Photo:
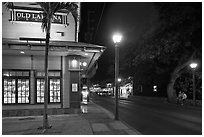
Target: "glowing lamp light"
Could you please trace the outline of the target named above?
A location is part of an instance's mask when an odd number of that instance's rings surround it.
[[[157,85],[153,86],[153,91],[156,92],[157,92],[157,86],[155,86]]]
[[[75,59],[73,59],[72,62],[71,62],[73,67],[76,68],[77,66],[77,60]]]
[[[81,64],[85,67],[88,65],[86,64],[88,63],[84,62]]]
[[[19,52],[22,54],[25,54],[25,52],[23,51]]]
[[[196,63],[191,63],[190,66],[193,70],[194,69],[196,68],[198,64]]]
[[[122,35],[121,35],[117,33],[118,34],[114,34],[113,36],[113,40],[115,44],[117,43],[121,43],[120,42],[122,38]]]
[[[121,82],[123,80],[120,78],[118,78],[118,82]]]

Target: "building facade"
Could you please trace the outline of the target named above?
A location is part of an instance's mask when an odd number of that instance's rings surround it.
[[[43,32],[41,27],[42,17],[42,11],[38,5],[34,3],[16,2],[14,5],[14,10],[7,9],[2,5],[2,97],[2,110],[22,109],[43,108],[44,99],[45,75],[44,71],[45,57],[45,32]],[[105,49],[105,47],[87,43],[78,42],[79,22],[75,20],[72,14],[57,13],[52,20],[50,44],[49,50],[48,63],[48,108],[79,108],[81,99],[81,78],[89,78],[93,76],[97,65],[97,61]],[[78,15],[80,19],[80,4],[79,3]]]

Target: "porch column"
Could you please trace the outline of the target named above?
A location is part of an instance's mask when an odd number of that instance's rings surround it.
[[[69,66],[68,68],[68,57],[63,56],[62,59],[62,88],[63,86],[62,93],[63,91],[62,96],[63,108],[69,108],[70,106],[70,93],[69,95],[70,89],[69,90],[70,85],[69,87],[70,83],[70,74],[68,70]]]

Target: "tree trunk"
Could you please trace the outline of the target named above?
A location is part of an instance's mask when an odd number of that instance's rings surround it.
[[[168,102],[175,103],[176,103],[176,99],[177,97],[175,89],[174,91],[174,86],[175,82],[178,77],[177,72],[176,74],[175,72],[171,74],[171,78],[169,83],[167,87]]]
[[[191,60],[191,59],[193,55],[192,55],[189,60],[181,65],[178,65],[175,69],[171,75],[171,78],[169,83],[167,87],[167,96],[168,102],[175,103],[176,103],[176,97],[177,99],[176,92],[174,89],[174,85],[176,80],[180,75],[182,69],[186,67],[186,66],[190,64]]]
[[[48,54],[49,40],[49,34],[46,35],[46,40],[45,55],[45,83],[44,98],[44,110],[43,125],[44,129],[47,129],[49,127],[48,120],[47,112],[48,98]]]
[[[43,123],[43,128],[46,129],[50,128],[48,121],[48,115],[47,111],[48,101],[48,52],[49,48],[50,32],[51,24],[51,20],[52,19],[48,18],[48,24],[46,34],[46,39],[45,54],[45,69],[44,67],[45,71],[44,69],[45,73],[45,83],[44,98],[44,108]]]

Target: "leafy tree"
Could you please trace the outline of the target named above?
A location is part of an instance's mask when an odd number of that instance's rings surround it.
[[[193,97],[193,87],[192,74],[193,74],[191,69],[190,67],[186,67],[182,72],[179,78],[177,78],[174,85],[174,90],[175,88],[177,95],[179,91],[182,91],[186,93],[189,99],[192,99]],[[196,78],[195,80],[196,86],[195,84],[196,90],[196,99],[202,99],[202,91],[201,93],[202,87],[201,89],[202,85],[202,75],[201,68],[197,68],[199,69],[196,69],[195,78]]]
[[[126,57],[126,65],[124,65],[126,69],[129,67],[133,74],[141,64],[146,64],[151,61],[153,65],[151,73],[155,73],[159,76],[164,78],[168,81],[167,88],[167,93],[169,102],[174,102],[176,98],[176,93],[174,89],[174,85],[177,79],[181,74],[185,67],[189,65],[191,61],[196,59],[201,62],[202,50],[202,3],[182,3],[176,2],[172,3],[164,3],[155,3],[155,6],[159,13],[159,20],[157,26],[149,33],[144,35],[141,39],[136,45],[132,47],[131,51],[127,52],[128,54]],[[154,77],[153,75],[149,77]],[[142,69],[139,70],[143,71]],[[147,79],[147,77],[144,78]]]

